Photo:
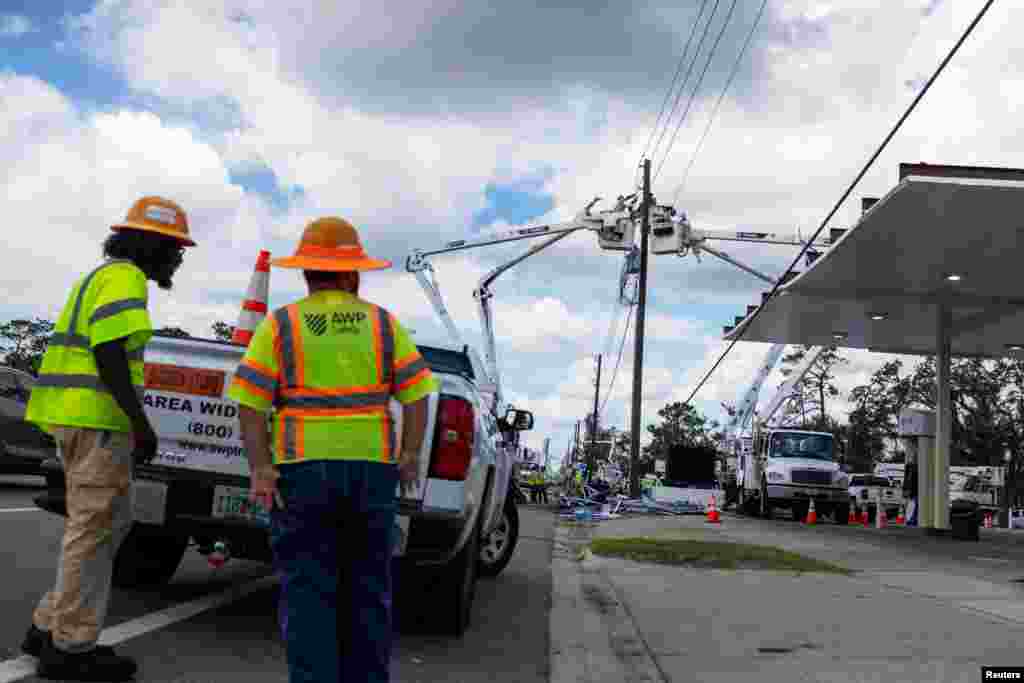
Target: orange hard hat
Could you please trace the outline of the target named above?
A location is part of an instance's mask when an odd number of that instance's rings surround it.
[[[132,229],[147,232],[157,233],[174,238],[184,246],[196,246],[195,242],[190,239],[186,214],[175,202],[156,196],[147,196],[135,202],[129,211],[124,222],[111,226],[112,230]]]
[[[379,270],[391,267],[391,261],[370,258],[363,249],[356,229],[349,223],[343,219],[335,217],[325,217],[313,221],[306,226],[299,244],[293,256],[272,260],[272,265],[285,268],[334,272]]]

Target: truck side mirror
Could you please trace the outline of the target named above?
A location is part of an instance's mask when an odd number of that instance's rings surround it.
[[[534,418],[532,413],[528,411],[515,409],[509,409],[502,420],[504,429],[511,431],[527,431],[532,430],[534,422]]]

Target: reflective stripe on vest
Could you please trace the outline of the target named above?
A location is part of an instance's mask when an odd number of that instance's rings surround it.
[[[274,397],[277,416],[279,422],[277,450],[284,462],[294,462],[305,455],[303,420],[307,417],[340,417],[359,414],[380,415],[386,462],[391,460],[395,448],[391,422],[388,418],[388,408],[392,390],[392,371],[394,360],[394,336],[387,313],[379,307],[373,319],[374,346],[379,383],[375,385],[329,389],[311,389],[306,387],[305,359],[302,341],[298,307],[293,304],[273,312],[273,323],[282,382],[278,395]],[[237,376],[257,387],[269,391],[271,385],[266,378],[254,370],[240,365]]]
[[[85,312],[86,299],[99,274],[106,268],[131,264],[128,260],[110,260],[95,268],[81,279],[63,310],[55,330],[47,341],[47,349],[35,386],[40,392],[34,392],[26,409],[26,419],[47,428],[51,425],[90,426],[98,428],[128,430],[127,420],[100,376],[91,344],[89,326],[96,321],[106,321],[124,311],[146,308],[145,299],[126,291],[124,299],[111,302]],[[143,373],[144,347],[124,352],[133,380],[133,388],[140,398],[144,396]]]

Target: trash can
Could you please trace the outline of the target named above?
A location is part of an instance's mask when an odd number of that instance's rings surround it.
[[[954,501],[951,506],[950,518],[953,538],[959,540],[967,540],[980,541],[979,528],[981,522],[981,516],[977,504],[971,501]]]

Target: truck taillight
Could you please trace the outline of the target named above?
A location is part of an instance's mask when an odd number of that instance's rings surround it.
[[[460,398],[442,398],[439,403],[433,450],[428,477],[453,481],[461,481],[465,480],[472,455],[475,429],[475,418],[473,409],[470,403]]]

